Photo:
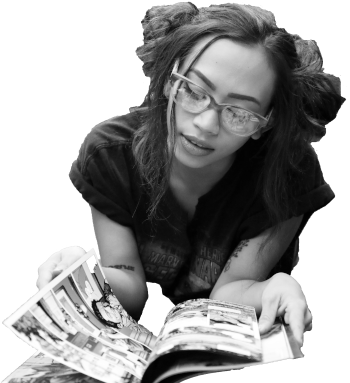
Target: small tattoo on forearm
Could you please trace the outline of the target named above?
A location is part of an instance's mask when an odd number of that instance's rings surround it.
[[[127,265],[111,265],[107,266],[109,268],[122,269],[134,271],[135,269],[135,267]]]
[[[231,263],[232,257],[238,257],[238,253],[242,251],[242,249],[248,245],[249,241],[250,240],[242,240],[235,249],[233,253],[232,253],[225,266],[224,271],[226,272],[230,269],[230,265]]]

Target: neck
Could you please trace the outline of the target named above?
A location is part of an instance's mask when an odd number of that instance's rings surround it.
[[[175,158],[174,158],[171,171],[170,182],[170,186],[173,188],[178,186],[179,184],[183,186],[188,190],[200,196],[208,192],[214,187],[216,183],[220,181],[234,162],[236,156],[233,156],[225,161],[221,161],[217,163],[211,164],[202,168],[191,168],[182,164]]]

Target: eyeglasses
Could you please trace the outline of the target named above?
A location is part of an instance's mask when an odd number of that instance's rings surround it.
[[[229,132],[239,136],[246,137],[253,135],[256,132],[267,125],[272,112],[272,109],[266,117],[265,117],[241,107],[236,106],[229,104],[218,104],[212,96],[210,95],[200,86],[186,77],[181,75],[175,71],[176,66],[171,76],[172,86],[171,90],[174,102],[179,105],[185,110],[195,114],[200,113],[209,108],[212,108],[220,112],[220,125]]]

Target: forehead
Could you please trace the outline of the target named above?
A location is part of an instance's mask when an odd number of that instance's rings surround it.
[[[226,38],[222,38],[212,43],[200,56],[191,67],[197,69],[212,82],[216,87],[217,93],[222,97],[231,92],[247,95],[257,98],[261,103],[263,107],[268,105],[272,98],[275,81],[275,73],[268,61],[264,48],[259,45],[245,45]],[[183,67],[187,66],[211,38],[207,37],[196,44],[185,61]]]

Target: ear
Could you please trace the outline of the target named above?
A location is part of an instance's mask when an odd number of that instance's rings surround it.
[[[251,136],[252,139],[257,140],[267,131],[273,128],[274,122],[274,116],[273,109],[272,107],[267,117],[268,121],[267,125],[260,129],[255,133]]]
[[[169,99],[171,88],[171,83],[169,79],[165,84],[164,86],[163,93],[167,99],[168,97]]]
[[[252,139],[257,140],[267,131],[271,129],[273,127],[271,123],[269,122],[266,126],[260,129],[251,136]]]

